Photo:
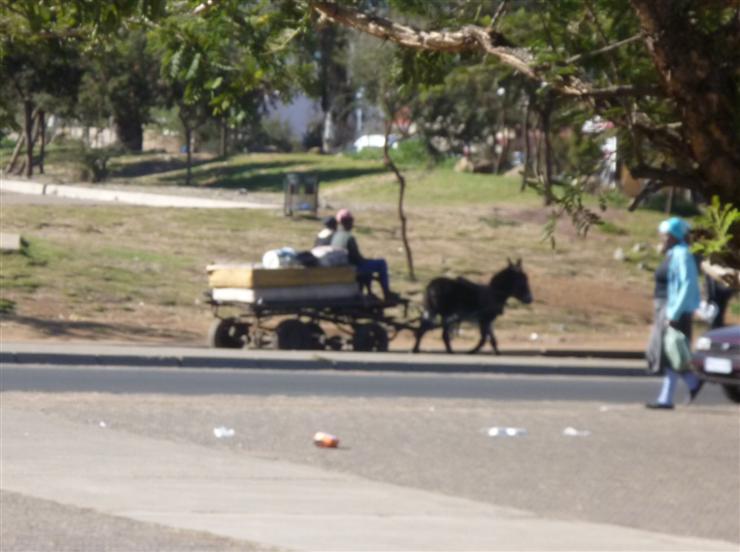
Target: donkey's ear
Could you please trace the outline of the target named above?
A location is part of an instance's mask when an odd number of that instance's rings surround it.
[[[510,258],[507,257],[507,262],[509,267],[512,267],[513,265],[513,264]]]
[[[517,258],[516,265],[519,268],[523,267],[522,266],[522,260],[520,257],[518,260]]]

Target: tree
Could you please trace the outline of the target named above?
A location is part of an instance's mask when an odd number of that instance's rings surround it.
[[[82,72],[79,59],[110,33],[118,29],[126,18],[133,17],[139,21],[158,17],[164,8],[164,0],[117,0],[113,2],[81,0],[0,0],[0,82],[4,89],[0,96],[0,120],[11,121],[19,101],[22,105],[24,116],[24,138],[27,153],[26,174],[32,176],[34,140],[33,120],[37,120],[43,146],[44,110],[48,104],[59,108],[60,102],[67,107],[76,101],[78,88]],[[35,119],[33,115],[36,107],[40,107]]]
[[[649,193],[667,186],[689,189],[707,198],[715,195],[724,203],[736,203],[740,194],[740,7],[734,2],[690,0],[591,0],[581,2],[503,1],[497,5],[475,4],[467,2],[421,3],[414,0],[392,1],[396,15],[410,14],[423,21],[428,31],[335,1],[309,0],[310,9],[326,20],[361,31],[413,50],[437,52],[458,58],[471,54],[490,57],[536,84],[539,95],[548,95],[591,117],[598,114],[615,125],[623,147],[619,155],[634,177],[648,179],[644,189],[633,204],[633,208]]]
[[[401,233],[401,237],[406,259],[409,279],[416,280],[412,251],[408,235],[408,222],[404,206],[406,187],[406,179],[392,158],[390,148],[391,136],[401,113],[408,108],[417,90],[403,84],[400,79],[402,73],[399,61],[394,52],[396,48],[381,43],[369,44],[362,40],[355,40],[356,48],[349,65],[353,76],[352,81],[353,87],[363,90],[367,96],[367,100],[381,106],[384,118],[383,160],[386,167],[395,177],[399,187],[397,210]]]
[[[23,114],[23,134],[18,144],[16,152],[20,151],[21,142],[26,145],[25,176],[32,177],[34,162],[34,147],[38,136],[41,136],[42,150],[43,146],[45,123],[44,111],[53,105],[69,107],[75,101],[82,73],[77,50],[68,40],[55,37],[48,38],[17,34],[4,34],[0,46],[0,78],[7,103],[4,107],[10,115],[19,104]],[[40,167],[43,173],[43,160]]]
[[[80,108],[81,118],[89,124],[96,124],[98,120],[112,116],[118,141],[122,146],[131,151],[141,151],[143,143],[143,127],[149,120],[150,109],[157,104],[161,91],[159,87],[159,66],[158,61],[147,48],[147,34],[141,29],[123,29],[111,35],[110,39],[90,53],[86,74],[81,89]]]
[[[191,139],[193,132],[209,118],[218,118],[225,124],[239,124],[255,118],[255,114],[273,94],[280,93],[282,99],[288,99],[294,80],[301,80],[301,65],[290,63],[294,57],[290,47],[292,33],[282,22],[287,18],[293,21],[297,14],[290,10],[290,2],[274,2],[229,0],[220,4],[218,10],[211,10],[206,6],[198,10],[200,17],[192,17],[191,7],[173,3],[173,10],[151,33],[153,50],[161,57],[161,78],[166,87],[169,102],[177,107],[185,133],[185,141],[188,158],[187,184],[191,178]]]

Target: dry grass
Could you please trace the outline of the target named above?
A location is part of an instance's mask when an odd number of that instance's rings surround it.
[[[554,346],[622,345],[639,346],[644,342],[651,312],[652,272],[658,257],[649,250],[632,254],[633,244],[654,241],[654,229],[662,215],[648,211],[629,214],[617,209],[608,211],[606,232],[594,228],[587,240],[577,236],[567,220],[558,224],[555,249],[541,239],[547,215],[532,194],[518,194],[518,182],[442,170],[410,172],[407,211],[418,282],[408,281],[395,204],[397,188],[387,174],[370,172],[328,183],[322,187],[323,216],[344,205],[356,211],[358,241],[366,257],[386,257],[391,268],[392,286],[418,303],[424,283],[436,275],[462,275],[484,282],[510,258],[523,258],[536,302],[528,308],[514,303],[496,323],[501,348],[531,345],[530,334],[539,334],[535,345]],[[114,206],[2,205],[2,230],[19,232],[31,243],[23,256],[3,256],[0,278],[4,308],[1,320],[4,339],[25,338],[133,340],[203,343],[212,315],[201,299],[206,286],[204,267],[215,260],[258,261],[267,249],[289,245],[299,250],[310,247],[320,222],[305,218],[290,219],[273,212],[230,210],[185,210]],[[251,160],[274,177],[270,162],[280,167],[293,162],[286,156],[256,156]],[[628,253],[629,262],[615,261],[612,255],[618,246]],[[338,163],[345,172],[349,160],[328,158],[327,164]],[[393,342],[402,348],[408,346],[408,337]],[[129,183],[142,186],[142,180],[131,178]]]

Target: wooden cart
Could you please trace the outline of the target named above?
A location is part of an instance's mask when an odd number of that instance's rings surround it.
[[[209,289],[207,296],[215,317],[209,333],[209,343],[214,348],[274,348],[282,350],[328,350],[387,351],[389,343],[402,330],[415,330],[414,321],[407,322],[409,300],[401,299],[390,302],[383,301],[373,295],[361,292],[352,267],[337,267],[333,269],[303,268],[265,270],[222,266],[219,272],[214,267],[209,267]],[[240,287],[227,287],[236,283]]]

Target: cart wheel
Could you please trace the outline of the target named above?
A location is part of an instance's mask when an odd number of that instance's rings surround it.
[[[374,351],[383,352],[388,351],[388,344],[389,342],[386,330],[380,324],[374,323],[359,324],[354,327],[354,336],[352,342],[353,350],[358,351]]]
[[[281,321],[276,328],[277,340],[277,348],[281,350],[320,350],[324,349],[324,335],[323,331],[317,323],[305,323],[295,319]]]
[[[237,323],[235,318],[226,318],[224,319],[218,319],[214,321],[209,331],[209,345],[214,348],[243,348],[247,341],[247,325]]]

